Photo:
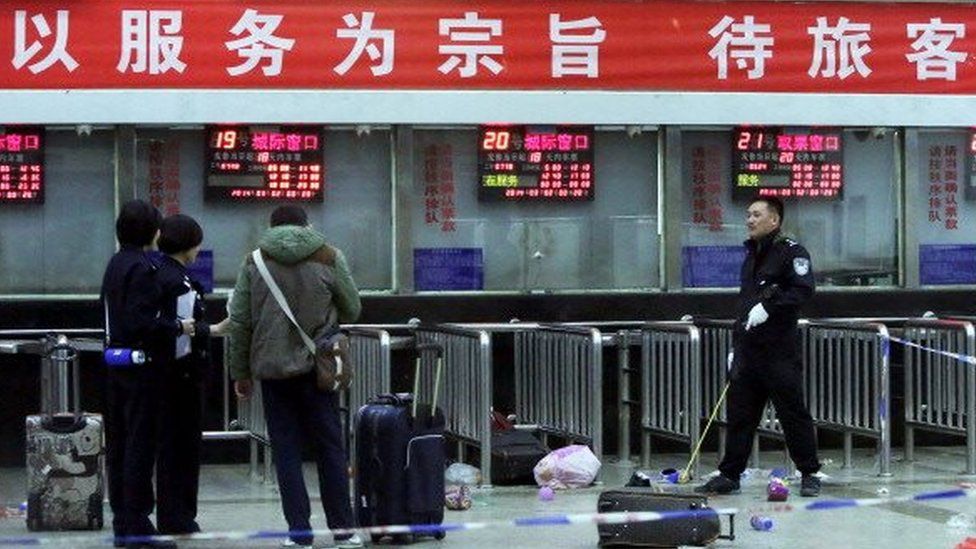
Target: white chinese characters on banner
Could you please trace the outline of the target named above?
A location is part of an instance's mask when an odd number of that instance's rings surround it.
[[[907,24],[907,37],[916,39],[910,46],[916,53],[906,54],[906,58],[911,62],[916,64],[916,80],[941,79],[956,81],[956,64],[965,61],[969,53],[950,51],[950,47],[955,38],[965,38],[965,24],[957,24],[943,23],[941,18],[931,18],[929,23]]]
[[[866,64],[864,59],[872,50],[869,44],[871,24],[851,23],[847,17],[840,17],[834,27],[830,27],[826,17],[818,17],[816,26],[807,27],[808,33],[814,38],[813,57],[808,73],[811,78],[823,77],[845,79],[856,72],[862,77],[868,77],[872,71]]]
[[[493,56],[500,56],[505,52],[502,45],[490,44],[492,37],[502,36],[502,21],[498,19],[480,19],[477,12],[465,12],[464,19],[439,19],[439,35],[449,37],[451,44],[442,44],[438,46],[438,54],[451,56],[437,68],[441,73],[446,75],[456,69],[462,78],[469,78],[476,75],[479,64],[497,76],[504,68]]]
[[[390,29],[373,29],[372,24],[375,16],[375,12],[362,12],[360,19],[351,13],[344,15],[343,20],[347,28],[343,29],[337,29],[336,34],[338,38],[355,39],[354,45],[344,60],[333,69],[337,74],[343,75],[347,73],[365,52],[373,62],[379,61],[379,65],[369,66],[373,76],[383,76],[391,73],[394,67],[395,35],[394,31]]]
[[[771,26],[767,24],[756,24],[754,16],[745,15],[742,23],[735,23],[735,19],[729,16],[725,16],[709,31],[709,35],[718,39],[715,45],[709,52],[709,56],[717,62],[718,78],[723,80],[728,78],[728,61],[730,57],[736,61],[736,67],[741,70],[746,70],[751,59],[752,66],[747,73],[748,79],[758,79],[763,77],[765,73],[765,60],[772,57],[770,49],[774,43],[774,39],[771,34]]]
[[[27,66],[31,73],[37,74],[46,70],[58,62],[62,63],[69,72],[73,72],[80,65],[66,50],[69,33],[69,11],[58,9],[53,44],[45,57]],[[15,11],[14,47],[13,66],[18,70],[22,68],[39,54],[44,47],[40,40],[34,40],[27,46],[27,12],[23,10]],[[45,17],[41,14],[35,14],[30,19],[37,36],[42,39],[48,38],[51,34],[51,29]]]
[[[241,64],[227,68],[227,75],[236,76],[249,73],[256,68],[262,59],[267,59],[268,63],[260,69],[267,76],[277,76],[281,74],[281,68],[284,52],[289,51],[295,46],[295,40],[290,38],[283,38],[273,35],[285,17],[281,15],[261,15],[257,10],[247,9],[230,31],[232,35],[241,37],[236,40],[229,40],[223,43],[229,51],[236,51],[238,56],[245,60]]]
[[[551,75],[556,78],[573,75],[580,75],[596,79],[599,75],[599,44],[605,40],[606,34],[599,19],[592,16],[584,19],[560,21],[561,14],[552,13],[550,17],[550,39],[553,44],[551,60]]]
[[[240,38],[225,42],[226,48],[230,51],[236,51],[239,57],[245,60],[240,64],[226,69],[231,76],[238,76],[252,71],[263,59],[267,59],[267,64],[261,68],[264,76],[277,76],[281,74],[284,51],[291,51],[295,44],[295,40],[273,36],[283,19],[283,15],[263,15],[253,9],[247,9],[229,32]]]
[[[181,73],[186,69],[186,64],[179,59],[183,44],[183,37],[179,34],[182,29],[182,12],[178,10],[123,10],[121,16],[121,53],[116,68],[118,72],[148,73],[152,75],[162,74],[172,70]]]

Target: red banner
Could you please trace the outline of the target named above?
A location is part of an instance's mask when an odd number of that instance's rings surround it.
[[[976,12],[971,5],[848,3],[618,1],[594,0],[469,2],[464,0],[345,2],[189,0],[178,2],[105,0],[80,2],[46,1],[5,2],[0,11],[0,88],[39,89],[123,88],[436,89],[566,89],[951,94],[976,94]]]

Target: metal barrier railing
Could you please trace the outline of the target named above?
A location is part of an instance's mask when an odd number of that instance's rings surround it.
[[[535,425],[544,435],[553,435],[589,445],[597,456],[602,456],[602,336],[597,329],[578,326],[542,325],[530,330],[516,331],[515,336],[515,407],[520,422]]]
[[[844,439],[844,467],[852,467],[853,435],[870,437],[878,440],[879,475],[890,476],[891,449],[890,422],[890,365],[887,327],[879,323],[860,323],[810,320],[802,324],[804,384],[807,405],[817,428],[842,432]]]
[[[976,365],[952,356],[931,352],[911,345],[904,348],[905,390],[905,456],[907,460],[914,460],[914,430],[930,431],[966,436],[966,474],[976,474]],[[976,356],[976,333],[973,322],[962,320],[913,319],[905,323],[903,338],[912,344],[968,357]]]
[[[700,403],[699,414],[701,418],[705,419],[709,418],[715,405],[719,400],[728,379],[727,357],[732,348],[734,321],[730,320],[695,319],[693,324],[699,328],[701,341],[702,357],[701,361],[702,367],[701,382],[702,392]],[[723,456],[725,451],[727,420],[727,405],[723,402],[713,422],[718,427],[719,435],[718,453]]]
[[[651,436],[657,435],[688,443],[693,448],[700,435],[701,384],[701,337],[699,328],[689,323],[680,324],[668,323],[648,323],[642,329],[642,461],[645,467],[650,466]],[[693,465],[693,475],[698,476],[698,459]]]
[[[492,372],[491,337],[486,331],[443,325],[419,325],[415,332],[417,344],[436,342],[443,348],[442,370],[437,399],[446,419],[445,433],[457,441],[458,460],[463,462],[465,445],[473,445],[479,448],[481,473],[485,485],[491,486],[491,433],[489,412],[492,396]],[[419,384],[419,394],[413,396],[422,403],[431,402],[434,396],[435,386],[436,360],[431,353],[424,353],[421,357],[421,368]]]
[[[378,394],[390,392],[391,382],[391,337],[388,330],[364,328],[351,328],[346,331],[349,337],[351,357],[356,367],[351,385],[346,396],[346,404],[351,416],[372,397]]]

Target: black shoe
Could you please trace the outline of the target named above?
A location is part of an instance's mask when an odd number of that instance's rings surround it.
[[[821,482],[819,478],[813,475],[803,475],[801,481],[801,486],[800,495],[803,497],[817,497],[820,495],[821,487]]]
[[[740,489],[740,484],[738,480],[733,480],[723,475],[719,475],[709,480],[706,484],[696,487],[693,491],[697,493],[723,495],[730,494],[739,493]]]

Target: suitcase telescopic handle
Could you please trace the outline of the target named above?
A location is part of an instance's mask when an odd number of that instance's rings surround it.
[[[436,365],[434,383],[430,414],[427,423],[431,423],[436,410],[442,365],[444,350],[441,344],[434,342],[425,342],[415,345],[418,355],[416,363],[414,383],[414,399],[411,416],[416,422],[418,410],[421,373],[421,363],[420,356],[425,352],[433,352],[436,360]]]
[[[430,351],[435,352],[438,358],[443,356],[443,346],[438,343],[434,342],[428,342],[424,343],[420,343],[416,345],[416,350],[418,354]]]

